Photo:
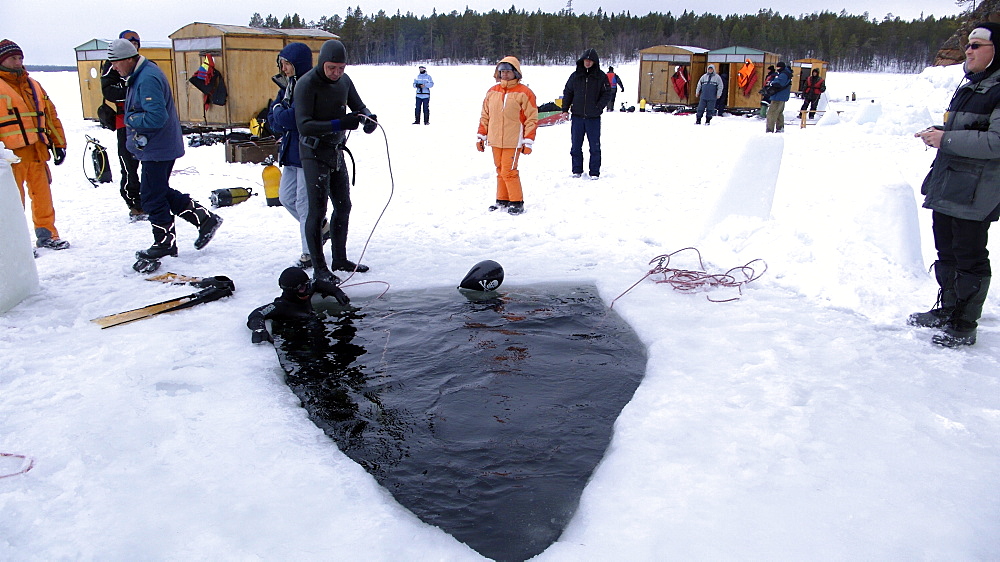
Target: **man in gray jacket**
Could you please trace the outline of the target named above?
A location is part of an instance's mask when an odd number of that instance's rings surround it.
[[[939,149],[931,168],[920,189],[925,198],[923,206],[932,210],[933,232],[938,257],[934,264],[935,276],[940,288],[936,305],[931,311],[911,314],[908,320],[910,325],[943,329],[942,333],[932,336],[933,343],[948,347],[974,345],[979,321],[990,283],[991,271],[987,243],[989,225],[1000,218],[1000,58],[996,53],[996,44],[1000,36],[1000,24],[980,23],[971,31],[966,49],[965,81],[956,91],[951,101],[944,126],[928,128],[915,134],[926,146]]]
[[[696,90],[696,94],[699,98],[696,115],[696,124],[701,125],[703,115],[706,116],[706,125],[710,124],[712,118],[719,98],[724,88],[722,80],[715,72],[715,66],[710,64],[707,69],[707,71],[698,81]]]

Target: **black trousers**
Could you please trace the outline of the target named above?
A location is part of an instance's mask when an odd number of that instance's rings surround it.
[[[319,272],[327,268],[327,262],[323,253],[321,231],[323,219],[326,215],[328,199],[333,205],[330,217],[332,256],[335,261],[347,259],[346,247],[349,219],[352,206],[350,196],[350,179],[341,150],[322,150],[318,158],[302,158],[302,166],[305,177],[309,204],[309,210],[305,222],[306,241],[314,267],[314,272]]]
[[[991,277],[991,268],[987,246],[989,229],[991,222],[960,219],[934,211],[932,217],[934,239],[939,261],[946,265],[954,266],[957,271],[980,277]]]
[[[117,129],[117,140],[118,154],[121,170],[120,194],[130,209],[140,209],[140,187],[139,162],[134,156],[126,147],[126,127]]]

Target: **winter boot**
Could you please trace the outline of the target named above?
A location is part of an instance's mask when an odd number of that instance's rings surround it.
[[[489,211],[495,211],[499,209],[506,209],[510,205],[510,201],[497,199],[494,205],[490,205],[488,208]]]
[[[972,345],[976,343],[976,336],[978,324],[989,288],[991,277],[981,277],[966,273],[958,272],[955,278],[955,290],[957,297],[955,308],[944,329],[943,333],[933,336],[932,342],[938,345],[953,348],[965,345]]]
[[[136,252],[136,259],[156,260],[166,256],[176,257],[178,253],[176,242],[175,227],[173,221],[169,223],[165,224],[159,224],[151,223],[153,238],[153,245],[149,248],[145,250],[140,250]]]
[[[937,260],[932,266],[935,271],[935,276],[940,288],[934,308],[926,312],[912,313],[907,320],[908,325],[920,327],[939,328],[944,326],[954,311],[957,298],[955,291],[955,269],[953,265],[946,265]]]
[[[195,248],[200,250],[210,242],[223,221],[223,218],[211,212],[192,199],[191,199],[187,208],[176,215],[198,228],[199,235],[194,244]]]
[[[335,259],[331,261],[330,268],[335,271],[355,272],[362,273],[368,272],[370,268],[366,265],[362,264],[357,264],[347,259]]]
[[[695,124],[697,125],[701,125],[701,119],[696,119],[696,120]]]
[[[36,240],[36,247],[41,248],[45,248],[55,250],[62,250],[70,247],[70,242],[61,239],[57,236],[54,237],[49,229],[45,228],[35,228]]]
[[[524,212],[524,201],[511,201],[507,209],[508,214],[513,215],[518,215]]]

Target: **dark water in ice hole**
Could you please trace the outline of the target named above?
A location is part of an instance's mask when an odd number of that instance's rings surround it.
[[[275,325],[276,347],[288,383],[315,422],[348,455],[374,476],[399,502],[429,524],[436,525],[485,556],[499,560],[525,560],[543,551],[557,539],[575,511],[583,488],[608,446],[614,421],[639,384],[645,369],[645,349],[627,324],[602,302],[593,286],[544,286],[505,288],[478,302],[453,288],[388,294],[381,298],[356,299],[351,309],[341,309],[330,299],[322,302],[318,320],[301,325]]]

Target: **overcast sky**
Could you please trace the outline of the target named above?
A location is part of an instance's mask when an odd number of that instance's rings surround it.
[[[74,48],[94,38],[106,39],[115,38],[122,29],[134,29],[146,41],[167,42],[170,34],[189,23],[199,22],[246,25],[254,12],[282,18],[289,8],[308,21],[338,14],[343,17],[349,7],[359,6],[364,14],[375,14],[380,8],[393,15],[398,10],[424,16],[436,7],[438,14],[468,8],[478,12],[505,11],[512,5],[518,10],[556,12],[566,7],[566,0],[535,0],[529,3],[518,1],[501,2],[486,0],[401,0],[345,2],[339,7],[327,0],[299,0],[295,2],[281,2],[258,0],[213,0],[201,3],[181,2],[174,0],[145,0],[141,2],[114,0],[60,0],[44,3],[16,0],[4,0],[3,16],[0,20],[0,38],[11,39],[23,48],[26,64],[75,64]],[[794,16],[822,11],[839,12],[843,10],[858,15],[868,12],[871,18],[882,19],[888,12],[906,20],[932,15],[939,17],[957,14],[960,10],[952,0],[883,0],[877,3],[868,0],[771,0],[766,3],[756,0],[717,0],[693,9],[689,3],[659,0],[604,1],[600,0],[573,0],[573,9],[577,14],[593,12],[600,8],[607,12],[640,15],[655,11],[681,14],[685,9],[722,15],[752,13],[769,8],[780,13]],[[45,15],[39,12],[44,5]]]

